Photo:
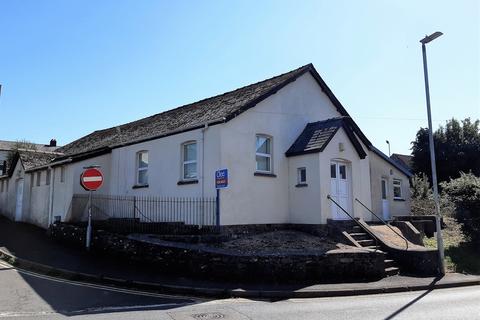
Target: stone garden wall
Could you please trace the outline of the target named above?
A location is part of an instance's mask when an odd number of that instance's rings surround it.
[[[315,282],[356,281],[382,278],[385,274],[384,254],[360,249],[339,249],[331,250],[323,254],[247,254],[234,254],[230,251],[220,248],[215,248],[197,244],[163,241],[154,244],[136,240],[121,235],[99,230],[93,232],[92,243],[92,254],[106,254],[119,259],[123,259],[153,266],[161,272],[208,279],[247,282],[266,282],[293,283],[315,281]],[[75,246],[81,250],[85,243],[85,227],[60,223],[56,223],[50,227],[49,231],[52,238],[63,243]]]

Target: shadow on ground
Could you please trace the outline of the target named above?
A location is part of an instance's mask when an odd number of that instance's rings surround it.
[[[450,259],[455,268],[455,272],[471,274],[480,275],[480,250],[472,244],[468,242],[462,242],[456,246],[452,246],[448,247],[445,251],[445,255]]]

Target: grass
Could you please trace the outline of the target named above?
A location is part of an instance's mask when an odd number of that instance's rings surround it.
[[[444,242],[446,268],[447,272],[455,272],[471,274],[480,274],[480,250],[467,242],[461,230],[460,224],[455,219],[446,217],[444,219],[446,226],[442,231]],[[424,243],[426,247],[432,248],[436,248],[436,237],[424,238]]]

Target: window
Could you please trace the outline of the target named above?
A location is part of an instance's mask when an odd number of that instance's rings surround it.
[[[339,165],[339,169],[340,179],[345,180],[347,179],[346,166],[347,165]]]
[[[304,167],[300,167],[302,168],[297,168],[297,182],[299,185],[302,184],[306,184],[306,168]]]
[[[3,192],[4,190],[4,181],[2,180],[0,184],[0,192]]]
[[[403,198],[402,193],[402,180],[398,179],[394,179],[393,182],[393,191],[394,199],[401,199]]]
[[[261,172],[268,173],[272,173],[272,138],[264,135],[256,135],[256,171]]]
[[[336,178],[336,164],[331,164],[331,178]]]
[[[145,186],[148,185],[148,151],[141,151],[137,153],[137,185]]]
[[[182,145],[182,180],[192,180],[197,178],[197,142],[187,142]]]
[[[50,185],[51,174],[51,170],[49,169],[47,169],[46,174],[46,185]]]
[[[60,182],[62,182],[62,184],[65,180],[65,167],[63,166],[61,167],[60,168]]]
[[[37,178],[36,176],[36,186],[40,186],[41,178],[41,171],[38,171],[36,174]]]

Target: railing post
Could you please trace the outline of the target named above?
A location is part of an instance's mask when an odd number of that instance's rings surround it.
[[[219,227],[220,225],[220,189],[216,189],[216,226]]]

